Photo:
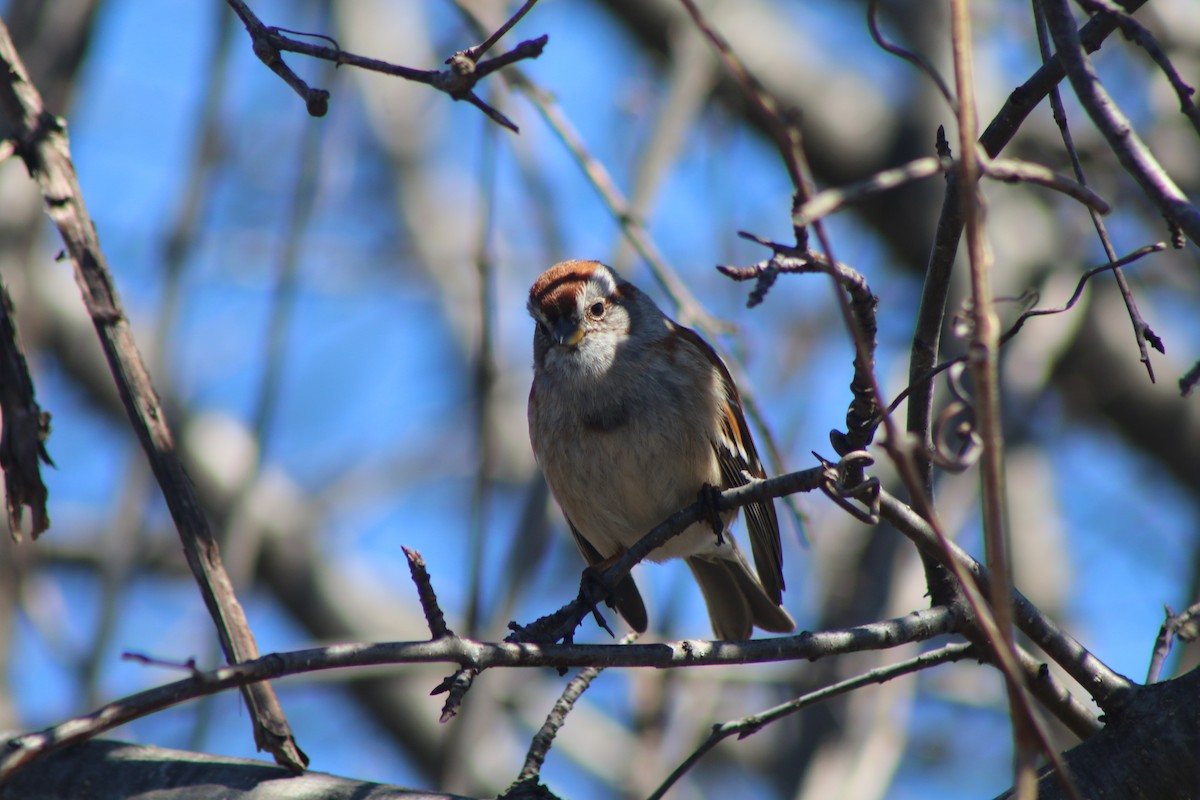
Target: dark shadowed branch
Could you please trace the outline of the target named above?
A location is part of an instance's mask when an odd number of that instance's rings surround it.
[[[53,465],[45,446],[50,430],[50,415],[38,405],[25,354],[17,333],[11,299],[5,287],[0,283],[0,469],[4,474],[4,489],[11,535],[20,540],[23,512],[28,507],[31,517],[31,534],[35,539],[50,527],[47,505],[47,490],[41,475],[41,463]]]

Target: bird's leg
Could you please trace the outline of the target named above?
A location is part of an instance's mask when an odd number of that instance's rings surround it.
[[[716,537],[718,546],[723,545],[725,525],[721,517],[718,505],[721,489],[705,482],[698,494],[697,502],[701,504],[702,515],[707,518]]]
[[[610,607],[615,607],[612,598],[612,589],[604,578],[604,571],[619,558],[622,553],[618,553],[612,557],[588,566],[582,572],[579,595],[580,599],[590,611],[597,624],[615,638],[615,634],[599,610],[598,604],[603,601]]]

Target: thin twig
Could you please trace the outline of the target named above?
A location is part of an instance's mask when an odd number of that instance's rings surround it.
[[[997,158],[981,161],[982,174],[987,177],[1007,182],[1029,182],[1065,194],[1077,200],[1091,211],[1098,215],[1107,215],[1111,210],[1111,206],[1102,198],[1090,189],[1082,180],[1076,181],[1054,172],[1043,165],[1021,160]]]
[[[472,61],[477,61],[532,9],[538,0],[527,0],[505,23],[498,28],[483,42],[470,49],[467,54]]]
[[[1174,624],[1175,616],[1173,609],[1168,605],[1164,606],[1165,617],[1158,633],[1149,666],[1145,683],[1148,685],[1159,681],[1163,665],[1172,647],[1176,629]]]
[[[975,657],[978,651],[975,645],[968,643],[947,645],[895,664],[884,666],[808,693],[785,703],[743,719],[715,724],[706,740],[674,770],[648,798],[648,800],[661,800],[668,790],[720,742],[734,735],[741,739],[751,735],[766,725],[796,713],[807,707],[872,684],[881,683],[938,665]]]
[[[951,159],[929,156],[915,159],[898,167],[882,170],[864,180],[845,186],[816,193],[793,213],[793,225],[808,225],[849,205],[866,199],[875,194],[897,188],[907,183],[947,172],[954,167]],[[1039,164],[1015,159],[995,159],[981,162],[982,173],[988,177],[1007,182],[1030,182],[1068,195],[1100,214],[1107,214],[1111,210],[1109,204],[1084,185],[1058,174]]]
[[[537,782],[546,757],[553,742],[575,704],[603,669],[597,666],[585,667],[567,685],[549,713],[545,721],[533,738],[522,769],[513,785],[501,795],[501,799],[513,792],[522,784]],[[637,632],[631,632],[622,638],[618,645],[632,644],[638,637]]]
[[[848,205],[865,199],[875,194],[897,188],[907,183],[943,173],[951,166],[950,162],[931,156],[915,159],[901,166],[882,170],[864,180],[842,187],[824,190],[813,195],[793,212],[793,225],[806,226]]]
[[[969,8],[966,0],[951,0],[951,37],[957,100],[960,158],[957,165],[960,186],[971,187],[960,194],[968,249],[973,320],[969,360],[976,391],[976,429],[981,440],[981,479],[982,523],[987,565],[992,575],[989,585],[992,612],[999,639],[991,642],[1006,682],[1014,744],[1014,788],[1018,800],[1033,800],[1036,796],[1036,761],[1039,750],[1054,760],[1057,754],[1030,707],[1015,667],[1016,655],[1011,597],[1013,587],[1008,562],[1007,518],[1004,473],[1004,440],[1001,425],[999,371],[1000,323],[995,311],[991,281],[991,260],[984,236],[981,198],[976,188],[982,169],[975,157],[977,123],[974,90],[973,43]]]
[[[1014,337],[1028,319],[1039,316],[1055,315],[1069,310],[1077,303],[1088,280],[1097,275],[1132,263],[1148,255],[1166,250],[1167,244],[1159,242],[1152,245],[1144,246],[1121,258],[1088,270],[1081,275],[1071,296],[1063,305],[1050,308],[1036,308],[1027,310],[1018,317],[1000,339],[1000,344],[1004,345]]]
[[[1152,245],[1143,246],[1119,259],[1087,270],[1080,276],[1072,294],[1064,304],[1050,308],[1033,308],[1022,312],[1001,337],[1000,343],[1003,347],[1018,333],[1028,319],[1039,316],[1047,316],[1063,313],[1073,308],[1081,297],[1083,290],[1090,279],[1104,272],[1133,263],[1148,255],[1166,250],[1167,244],[1159,242]],[[948,368],[965,362],[968,356],[962,355],[939,364],[920,375],[893,400],[887,408],[886,413],[893,413],[900,403],[910,396],[916,387],[926,383]]]
[[[477,667],[463,667],[445,679],[429,693],[432,697],[443,693],[447,696],[439,717],[439,722],[443,724],[447,723],[457,715],[467,693],[473,685],[474,681],[483,670]]]
[[[444,614],[440,608],[424,559],[418,551],[405,547],[401,547],[408,562],[412,579],[418,590],[419,600],[430,630],[431,638],[435,640],[453,634],[447,625]]]
[[[902,47],[886,39],[878,27],[877,17],[880,0],[870,0],[867,11],[868,28],[872,38],[881,49],[910,63],[927,76],[935,85],[946,102],[953,112],[957,114],[957,103],[952,92],[944,79],[930,61],[920,54]]]
[[[536,58],[541,55],[548,40],[547,35],[524,41],[502,55],[479,63],[478,58],[487,48],[461,51],[446,59],[451,68],[444,70],[422,70],[348,53],[336,46],[332,47],[294,39],[284,35],[283,29],[266,26],[250,9],[243,0],[227,0],[245,26],[253,44],[254,51],[261,61],[280,76],[306,102],[306,107],[312,116],[323,116],[328,110],[329,91],[309,87],[283,60],[281,52],[292,52],[329,61],[338,65],[346,65],[390,75],[427,85],[444,92],[456,100],[465,100],[480,109],[495,122],[515,132],[519,132],[517,126],[503,114],[483,101],[473,91],[478,82],[490,74],[523,59]],[[510,28],[524,13],[524,9],[506,25]],[[508,31],[506,27],[494,34],[498,38]],[[494,42],[485,42],[489,48]]]
[[[1170,652],[1174,639],[1177,635],[1187,641],[1195,640],[1197,634],[1194,621],[1200,614],[1200,603],[1196,603],[1176,616],[1170,606],[1164,606],[1165,618],[1157,637],[1148,671],[1146,683],[1151,684],[1159,681],[1163,665]]]

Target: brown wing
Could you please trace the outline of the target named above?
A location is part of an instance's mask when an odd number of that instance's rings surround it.
[[[752,478],[758,479],[766,477],[745,418],[740,396],[727,368],[709,344],[692,330],[676,325],[675,329],[709,357],[719,371],[728,402],[722,423],[720,440],[713,443],[721,470],[723,489],[744,485]],[[758,576],[769,597],[779,606],[785,586],[782,570],[781,540],[777,516],[772,500],[749,503],[744,507],[751,548]]]
[[[639,633],[644,633],[648,626],[648,615],[639,590],[631,575],[626,575],[612,590],[609,598],[606,602],[609,607],[615,608],[631,627]],[[589,566],[596,566],[605,560],[568,518],[568,525],[579,549]]]

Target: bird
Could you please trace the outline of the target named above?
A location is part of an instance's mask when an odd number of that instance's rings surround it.
[[[765,477],[733,378],[713,348],[698,333],[671,320],[647,295],[603,263],[589,260],[567,260],[550,267],[533,282],[526,306],[535,323],[533,339],[533,378],[527,406],[531,447],[584,560],[592,567],[605,567],[671,514],[695,502],[706,491],[734,487]],[[717,640],[750,639],[754,627],[773,633],[793,632],[796,623],[782,605],[784,583],[779,525],[773,502],[769,499],[746,505],[747,526],[755,570],[729,531],[738,509],[719,512],[725,531],[718,535],[709,519],[695,523],[647,556],[655,563],[682,557],[698,584]],[[608,601],[635,631],[644,632],[649,624],[645,605],[631,575],[612,587]]]

